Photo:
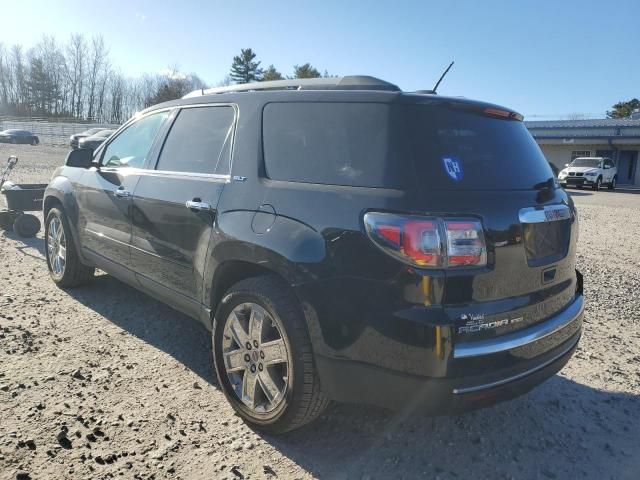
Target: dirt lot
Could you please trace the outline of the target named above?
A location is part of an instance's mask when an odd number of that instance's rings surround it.
[[[406,412],[395,414],[369,407],[336,405],[310,427],[276,439],[254,433],[235,417],[211,375],[209,334],[199,324],[106,275],[99,275],[89,287],[67,292],[57,289],[47,277],[42,237],[25,241],[8,232],[0,235],[0,478],[47,479],[74,478],[336,478],[340,479],[413,478],[640,479],[640,311],[640,194],[574,191],[581,217],[579,265],[585,275],[587,302],[585,331],[579,350],[564,370],[527,396],[488,409],[456,417],[429,418]],[[12,151],[22,158],[13,179],[26,182],[45,182],[66,154],[62,149],[0,145],[0,162]]]

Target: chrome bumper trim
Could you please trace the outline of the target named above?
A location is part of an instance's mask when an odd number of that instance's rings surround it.
[[[543,369],[568,353],[573,348],[576,346],[580,339],[579,337],[576,341],[571,343],[570,346],[557,355],[541,364],[533,368],[510,377],[486,384],[469,387],[452,389],[454,394],[460,394],[471,393],[496,387],[518,380]]]
[[[485,340],[472,342],[459,343],[454,346],[454,358],[465,358],[481,356],[505,351],[524,346],[542,339],[559,331],[566,327],[578,319],[584,310],[584,297],[581,295],[565,309],[550,319],[525,329],[516,332]]]

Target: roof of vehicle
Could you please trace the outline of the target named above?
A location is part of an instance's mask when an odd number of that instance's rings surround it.
[[[28,135],[32,135],[31,131],[16,129],[9,129],[1,132],[0,133],[5,134],[15,134]]]
[[[465,105],[480,108],[491,108],[509,112],[514,119],[522,119],[521,115],[511,109],[489,103],[458,97],[447,97],[436,95],[432,90],[420,90],[413,92],[405,92],[392,83],[374,77],[359,75],[340,77],[284,80],[233,85],[226,87],[196,90],[179,99],[151,106],[137,114],[141,115],[160,108],[193,104],[214,103],[232,103],[245,101],[250,98],[260,102],[288,102],[296,100],[313,101],[354,101],[388,103],[397,102],[449,105]]]
[[[105,137],[109,136],[114,133],[115,130],[111,129],[103,129],[87,138],[96,137]]]

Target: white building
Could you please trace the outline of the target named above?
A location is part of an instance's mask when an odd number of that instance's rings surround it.
[[[547,159],[561,169],[576,157],[595,156],[611,157],[618,167],[618,185],[635,185],[640,186],[640,167],[638,167],[640,152],[640,119],[634,114],[632,118],[618,119],[571,120],[553,121],[527,121],[526,125],[541,148]]]

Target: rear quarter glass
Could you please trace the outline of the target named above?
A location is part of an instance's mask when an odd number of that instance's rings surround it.
[[[514,120],[500,119],[465,110],[443,106],[369,103],[291,102],[266,104],[263,114],[263,141],[266,173],[270,179],[324,184],[407,189],[454,190],[486,189],[499,190],[540,188],[546,182],[553,181],[553,174],[544,156],[522,122]]]

